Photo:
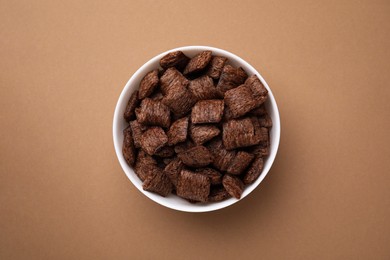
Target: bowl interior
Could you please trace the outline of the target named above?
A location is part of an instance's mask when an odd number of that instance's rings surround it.
[[[131,95],[138,87],[141,80],[146,73],[154,69],[160,68],[159,61],[164,55],[172,51],[179,50],[183,51],[187,56],[192,57],[201,51],[206,50],[211,50],[213,54],[227,57],[230,64],[236,67],[241,66],[249,75],[256,74],[270,93],[265,104],[268,112],[271,117],[273,122],[273,126],[270,130],[270,155],[265,159],[264,166],[262,173],[259,177],[253,184],[246,186],[240,200],[244,198],[257,187],[264,178],[270,169],[275,158],[278,149],[280,137],[280,120],[277,105],[271,90],[260,74],[249,64],[237,56],[229,52],[217,48],[205,46],[188,46],[170,50],[156,56],[146,63],[139,69],[135,73],[126,84],[119,98],[115,111],[113,125],[113,132],[114,144],[117,156],[121,166],[127,176],[136,187],[140,191],[145,195],[154,201],[164,206],[181,211],[194,212],[205,212],[220,209],[236,203],[238,200],[234,198],[230,198],[222,202],[210,203],[205,204],[201,203],[193,204],[175,195],[171,194],[165,198],[153,193],[142,190],[142,181],[136,175],[133,170],[126,162],[122,154],[123,130],[127,127],[128,123],[124,120],[123,115],[125,109],[128,101]]]

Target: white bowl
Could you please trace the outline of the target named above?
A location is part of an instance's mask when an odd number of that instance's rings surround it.
[[[165,55],[170,52],[179,50],[184,52],[187,56],[192,57],[198,53],[205,50],[210,50],[216,55],[227,57],[230,64],[237,67],[240,66],[250,75],[256,74],[267,89],[268,91],[268,98],[266,102],[266,108],[273,121],[273,125],[270,131],[270,155],[265,159],[263,171],[257,180],[252,184],[245,187],[240,200],[241,200],[251,193],[262,181],[269,171],[273,163],[277,153],[280,139],[280,120],[278,108],[275,99],[271,90],[266,82],[258,71],[254,69],[251,65],[239,57],[225,50],[207,46],[186,46],[169,50],[154,57],[147,62],[140,68],[139,68],[129,80],[122,91],[116,106],[113,121],[113,137],[115,150],[120,164],[126,175],[139,191],[152,200],[166,207],[177,210],[188,212],[206,212],[221,209],[240,201],[234,198],[232,198],[219,202],[207,203],[206,204],[200,203],[193,204],[175,195],[171,194],[167,197],[163,197],[159,195],[143,190],[141,181],[136,175],[132,168],[126,162],[122,153],[123,131],[128,125],[123,116],[127,103],[131,95],[139,86],[141,80],[147,72],[155,69],[160,68],[159,63],[160,59]]]

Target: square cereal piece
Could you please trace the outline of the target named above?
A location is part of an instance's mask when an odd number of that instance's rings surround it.
[[[171,193],[173,186],[170,180],[164,173],[161,169],[155,170],[155,174],[148,176],[145,180],[143,184],[143,189],[147,191],[156,193],[164,197],[165,197]]]
[[[178,196],[183,198],[192,200],[197,201],[206,202],[210,192],[210,179],[202,174],[197,174],[191,171],[187,170],[182,170],[179,175],[176,192]]]
[[[225,92],[242,84],[243,84],[247,77],[248,77],[246,73],[241,67],[237,68],[232,67],[234,66],[229,65],[225,65],[223,68],[219,81],[217,85],[217,89],[222,98],[223,97]]]
[[[147,154],[142,150],[141,149],[138,153],[134,169],[135,172],[141,181],[144,181],[148,176],[152,175],[156,174],[155,173],[158,169],[157,163],[155,159]]]
[[[219,138],[212,140],[207,146],[209,150],[210,150],[214,157],[213,163],[212,163],[214,167],[221,171],[226,171],[234,159],[236,155],[236,151],[227,151],[224,146],[222,140]]]
[[[243,183],[238,177],[229,175],[230,174],[225,174],[222,181],[223,186],[229,194],[237,199],[240,199],[241,196],[244,188],[244,184]]]
[[[271,128],[273,124],[272,122],[272,118],[270,117],[268,113],[265,113],[265,114],[259,117],[258,116],[259,123],[261,127]]]
[[[185,117],[177,120],[171,125],[167,134],[168,138],[168,145],[175,145],[178,143],[183,142],[187,139],[188,125],[188,121],[189,121],[188,117]]]
[[[158,72],[158,70],[153,70],[146,74],[142,80],[141,80],[138,93],[138,97],[139,99],[143,99],[148,96],[151,95],[158,85],[159,81]]]
[[[222,201],[226,199],[231,197],[231,196],[226,190],[223,186],[217,186],[215,187],[211,187],[210,193],[208,198],[208,202],[217,202]]]
[[[264,103],[267,98],[268,94],[268,91],[261,82],[259,78],[255,75],[252,75],[246,79],[245,84],[248,88],[250,88],[257,103],[257,106],[259,106],[263,103]]]
[[[131,166],[133,166],[135,162],[136,157],[136,153],[132,136],[131,132],[131,128],[129,125],[127,128],[123,130],[124,137],[123,141],[122,152],[125,159],[127,163]]]
[[[184,167],[184,166],[183,162],[177,157],[172,160],[172,161],[168,163],[164,169],[164,172],[168,177],[176,189],[177,185],[178,177],[181,171]]]
[[[203,51],[199,53],[192,58],[191,58],[189,62],[185,68],[183,74],[185,75],[189,74],[193,74],[201,71],[206,68],[210,61],[211,61],[212,53],[211,51]]]
[[[190,134],[191,138],[197,145],[201,145],[206,142],[219,135],[221,133],[220,132],[219,128],[213,125],[192,125],[190,128]]]
[[[269,132],[268,128],[261,127],[259,131],[259,137],[260,141],[259,145],[257,145],[253,147],[248,151],[252,153],[256,156],[264,157],[268,155],[269,155],[270,149],[270,145]]]
[[[229,167],[228,166],[227,172],[228,174],[235,175],[240,175],[248,166],[254,158],[254,155],[243,151],[239,151],[236,155]]]
[[[125,120],[128,122],[133,119],[135,118],[135,110],[138,105],[139,105],[138,92],[139,91],[136,91],[132,93],[125,109],[124,116]]]
[[[255,137],[256,141],[258,139],[260,144],[268,135],[268,129],[260,125],[260,121],[258,117],[253,116],[249,118],[252,120],[253,127],[255,130]],[[261,129],[264,128],[266,129]]]
[[[164,95],[168,93],[170,89],[174,86],[181,86],[187,88],[188,84],[189,84],[189,80],[184,77],[177,69],[171,67],[167,69],[161,77],[160,80],[160,86],[161,90]]]
[[[246,85],[242,85],[240,86],[232,89],[225,92],[224,99],[225,104],[229,109],[231,119],[232,118],[236,118],[240,117],[244,115],[255,108],[257,104],[255,98],[254,100],[252,92]]]
[[[264,162],[262,157],[257,156],[251,165],[248,170],[245,174],[243,178],[243,183],[246,185],[254,183],[256,179],[260,176],[264,166]]]
[[[196,146],[194,147],[189,149],[178,154],[178,156],[182,161],[185,165],[192,167],[203,167],[209,165],[213,160],[214,159],[212,154],[211,153],[206,147],[202,146]]]
[[[255,136],[259,139],[259,143],[267,141],[269,138],[269,129],[261,125],[261,119],[257,117],[252,116],[251,118],[250,118],[253,124],[255,131]]]
[[[174,67],[180,71],[181,71],[185,68],[188,63],[190,59],[190,58],[185,55],[182,51],[175,51],[167,54],[163,57],[162,57],[160,61],[160,65],[163,69],[167,69],[171,67]]]
[[[219,79],[223,68],[228,59],[225,57],[217,56],[213,56],[208,67],[206,74],[207,75],[216,80]]]
[[[218,171],[212,168],[199,168],[194,171],[197,173],[202,174],[210,178],[211,184],[214,185],[221,184],[222,182],[222,174]]]
[[[269,141],[269,129],[265,127],[260,127],[259,131],[260,141],[262,143],[268,143]]]
[[[213,99],[218,98],[218,93],[216,87],[215,87],[212,79],[208,76],[204,75],[191,81],[190,82],[188,87],[189,89],[195,97],[199,100]]]
[[[242,119],[233,119],[228,121],[223,124],[223,128],[222,137],[224,146],[228,150],[236,149],[237,148],[250,146],[254,145],[259,144],[260,140],[259,136],[256,132],[255,127],[252,122],[251,118],[244,118]]]
[[[147,125],[159,126],[167,128],[170,124],[170,112],[169,108],[160,101],[149,99],[151,98],[146,98],[142,100],[141,105],[140,107],[136,109],[136,113],[137,119],[140,124]]]
[[[224,109],[224,104],[223,100],[203,100],[199,101],[193,106],[191,114],[191,122],[195,124],[198,123],[217,123],[221,121]]]
[[[188,113],[196,102],[197,100],[195,96],[185,87],[181,85],[177,84],[175,84],[168,89],[170,90],[166,94],[162,100],[163,103],[168,106],[175,115],[177,117],[181,117]]]
[[[158,150],[166,145],[168,141],[168,138],[164,131],[161,127],[151,127],[142,134],[141,141],[141,146],[144,151],[148,154],[150,155],[154,155]]]
[[[148,128],[141,124],[136,120],[130,121],[130,125],[135,148],[140,148],[141,146],[141,138],[143,131],[144,131]]]
[[[268,156],[270,153],[270,142],[268,139],[267,142],[264,144],[259,145],[263,148],[260,149],[260,153],[262,157]]]

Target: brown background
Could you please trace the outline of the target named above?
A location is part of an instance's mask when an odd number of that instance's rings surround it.
[[[325,3],[274,1],[192,1],[185,3],[178,1],[2,1],[0,8],[0,259],[197,259],[208,257],[216,259],[390,259],[390,184],[389,149],[390,105],[390,1],[322,1]],[[210,45],[228,50],[244,58],[262,73],[272,89],[279,105],[282,122],[282,134],[279,152],[272,170],[256,191],[239,203],[217,212],[202,214],[183,213],[165,208],[151,201],[137,191],[123,173],[115,156],[112,139],[112,119],[116,102],[126,81],[143,63],[162,51],[184,45]]]

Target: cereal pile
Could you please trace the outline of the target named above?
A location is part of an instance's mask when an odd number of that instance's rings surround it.
[[[190,59],[181,50],[166,54],[160,61],[161,70],[149,71],[140,82],[139,89],[132,94],[125,109],[124,118],[130,124],[124,131],[123,152],[124,158],[143,182],[143,189],[164,196],[173,193],[191,202],[218,202],[230,197],[240,198],[245,186],[254,182],[261,174],[265,158],[270,152],[269,128],[273,125],[264,105],[269,93],[255,74],[250,76],[240,67],[236,68],[230,65],[226,57],[214,56],[211,51],[202,51]]]

